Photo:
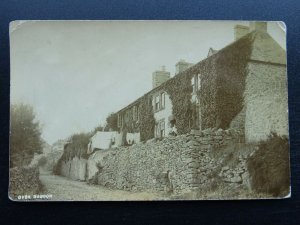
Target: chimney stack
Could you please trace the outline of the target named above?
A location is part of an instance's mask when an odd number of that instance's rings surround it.
[[[170,80],[170,72],[166,71],[166,67],[162,65],[161,70],[158,70],[152,73],[152,88],[158,87],[159,86],[163,83],[167,81],[169,78]]]
[[[248,26],[239,25],[235,25],[234,28],[234,39],[235,41],[239,39],[249,33],[249,29],[250,30]]]
[[[258,31],[267,32],[267,22],[262,22],[252,21],[248,24],[250,24],[250,32],[254,31]]]
[[[182,72],[192,66],[194,65],[191,63],[186,62],[186,61],[182,59],[174,66],[176,66],[176,70],[175,74],[181,73]]]

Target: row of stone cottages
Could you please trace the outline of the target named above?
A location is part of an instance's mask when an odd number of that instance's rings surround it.
[[[153,89],[126,107],[117,112],[119,130],[121,134],[128,133],[136,138],[127,142],[145,141],[155,137],[160,138],[174,133],[181,134],[188,133],[192,129],[220,128],[225,129],[232,128],[240,130],[247,142],[257,142],[268,138],[273,133],[283,136],[288,136],[288,117],[286,51],[267,33],[267,22],[250,22],[250,27],[238,25],[234,28],[235,41],[217,52],[211,48],[207,58],[194,65],[181,61],[176,66],[176,75],[170,79],[170,73],[164,69],[153,73]],[[120,141],[114,144],[121,145]]]

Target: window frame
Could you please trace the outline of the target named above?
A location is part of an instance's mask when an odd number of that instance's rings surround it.
[[[160,137],[165,137],[165,129],[166,131],[165,126],[165,119],[161,119],[163,120],[160,120],[159,126],[160,130],[159,135],[160,133]]]
[[[161,109],[165,109],[165,96],[166,96],[165,92],[161,92],[160,95],[160,107]]]
[[[201,74],[197,74],[197,80],[198,78],[197,85],[197,90],[200,90],[201,88]]]
[[[160,109],[160,95],[159,94],[155,96],[154,101],[155,111],[159,111]],[[157,101],[158,99],[158,103]]]

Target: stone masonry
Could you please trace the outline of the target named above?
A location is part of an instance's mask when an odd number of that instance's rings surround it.
[[[239,139],[239,135],[233,134],[229,131],[212,129],[208,129],[201,132],[197,130],[192,130],[190,134],[182,135],[175,137],[168,137],[161,140],[151,140],[144,144],[138,144],[128,148],[123,147],[112,150],[106,154],[101,163],[96,179],[98,184],[112,188],[136,191],[161,191],[178,193],[200,188],[209,188],[214,179],[219,179],[227,183],[235,183],[247,185],[248,179],[245,163],[247,156],[240,156],[237,161],[234,167],[226,166],[223,156],[219,157],[214,157],[209,153],[214,149],[219,149],[219,152],[229,144],[236,143]]]
[[[241,141],[240,134],[233,130],[211,129],[207,129],[203,131],[193,130],[188,134],[168,137],[161,140],[154,139],[128,147],[120,147],[103,151],[98,151],[91,155],[88,160],[84,159],[80,159],[76,157],[62,164],[61,169],[61,174],[74,180],[89,181],[99,185],[114,189],[119,189],[131,191],[148,191],[152,192],[159,191],[171,193],[179,193],[191,191],[199,189],[205,190],[210,188],[216,180],[228,186],[233,185],[241,185],[245,187],[249,187],[249,178],[246,166],[246,161],[249,156],[247,152],[243,153],[242,143],[237,147],[242,152],[238,152],[234,149],[236,157],[231,164],[226,161],[226,151]],[[217,152],[217,156],[212,153]]]

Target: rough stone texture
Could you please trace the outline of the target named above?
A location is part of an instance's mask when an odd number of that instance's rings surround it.
[[[224,182],[233,183],[238,183],[242,184],[243,182],[247,185],[246,186],[250,188],[249,185],[249,180],[247,174],[246,175],[247,169],[246,160],[249,156],[250,155],[245,155],[239,157],[237,165],[235,167],[231,167],[231,168],[228,166],[222,167],[220,174],[219,172],[219,176]]]
[[[236,130],[240,132],[244,137],[245,121],[246,111],[245,106],[236,117],[231,121],[230,125],[230,129]]]
[[[11,169],[10,168],[10,172],[9,197],[13,200],[17,200],[19,195],[31,195],[38,194],[40,193],[42,189],[42,185],[39,179],[39,171],[37,167],[32,168],[28,167],[18,168],[20,167],[16,167]]]
[[[61,164],[61,169],[60,174],[63,176],[71,178],[69,179],[85,181],[86,179],[86,170],[87,160],[82,158],[81,159],[76,156],[74,158],[68,161],[62,161]]]
[[[273,65],[260,63],[249,63],[248,68],[248,75],[246,81],[246,89],[244,95],[244,104],[246,108],[245,130],[246,142],[257,142],[267,140],[272,132],[280,136],[288,136],[288,106],[286,66]]]
[[[268,63],[272,63],[285,64],[286,66],[286,52],[268,33],[260,31],[254,31],[253,34],[254,38],[252,39],[254,40],[252,46],[251,59]]]
[[[200,188],[209,189],[215,179],[221,178],[225,182],[243,184],[248,182],[245,164],[246,157],[240,159],[236,166],[220,173],[219,177],[217,175],[226,162],[222,161],[223,157],[215,158],[210,155],[211,151],[216,148],[222,151],[223,146],[237,142],[235,136],[232,132],[219,129],[207,129],[202,132],[193,129],[190,134],[173,137],[168,137],[160,141],[151,140],[144,144],[140,144],[127,148],[123,147],[108,151],[103,158],[101,169],[97,175],[97,183],[104,186],[119,189],[138,191],[143,191],[147,190],[154,191],[162,191],[178,193]]]
[[[107,150],[100,150],[95,152],[88,158],[87,162],[86,179],[89,180],[93,179],[96,174],[99,170],[99,169],[103,167],[103,157],[105,157],[110,152]]]
[[[226,130],[210,128],[202,131],[196,130],[191,130],[190,134],[166,137],[162,140],[149,140],[145,143],[141,143],[128,147],[120,147],[108,150],[97,151],[90,156],[88,160],[84,159],[74,158],[61,164],[61,174],[74,180],[82,180],[91,181],[96,184],[114,189],[119,189],[131,191],[147,191],[154,192],[158,191],[178,194],[193,191],[210,191],[214,185],[220,185],[228,191],[238,189],[242,187],[250,189],[249,182],[249,176],[246,166],[246,161],[250,153],[244,148],[244,144],[240,143],[240,133],[233,130]],[[226,156],[234,151],[234,158]]]

